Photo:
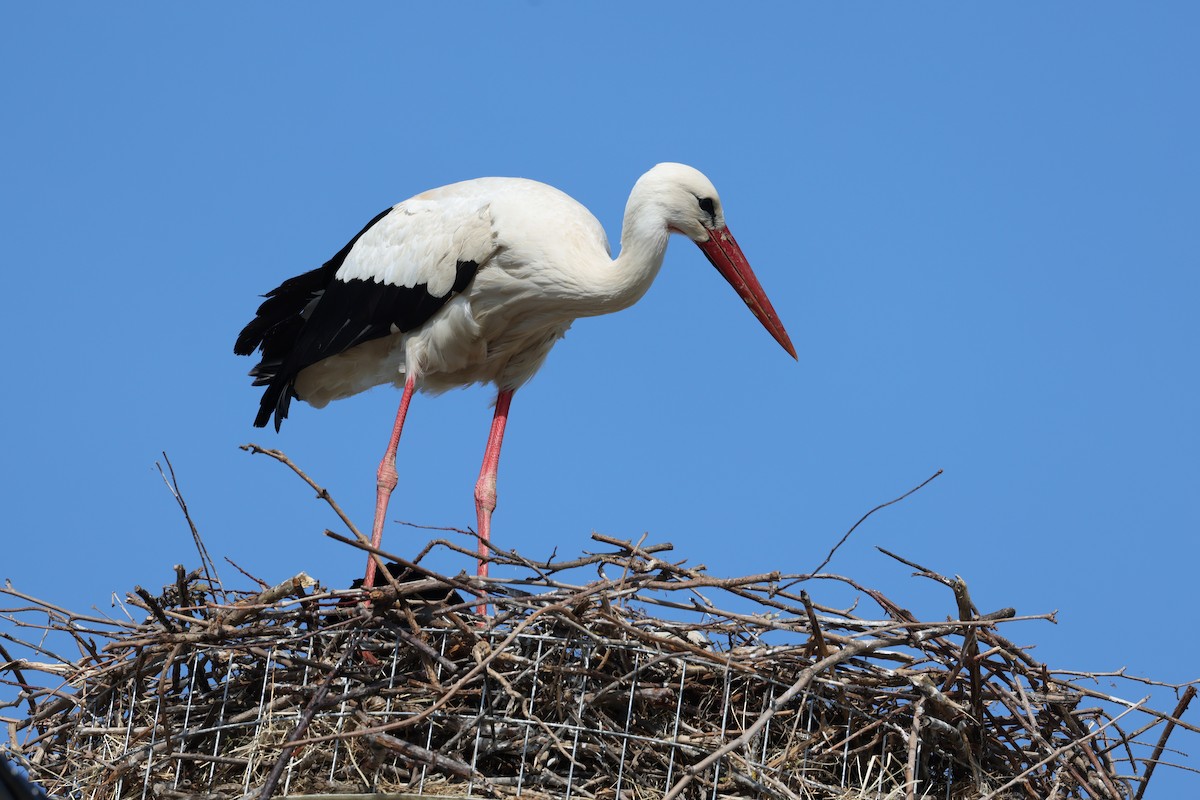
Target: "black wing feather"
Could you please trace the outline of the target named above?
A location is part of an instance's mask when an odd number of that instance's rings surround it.
[[[255,318],[240,332],[234,347],[235,355],[252,355],[256,348],[263,347],[269,342],[278,349],[285,342],[288,350],[295,339],[280,338],[281,330],[303,321],[299,316],[313,300],[318,298],[331,282],[353,247],[367,231],[393,210],[388,208],[378,214],[330,259],[318,268],[289,279],[265,295],[265,300],[258,309]]]
[[[244,356],[260,349],[262,358],[249,374],[255,378],[253,385],[266,387],[254,425],[263,428],[274,414],[277,432],[288,412],[296,377],[303,369],[364,342],[420,327],[450,300],[468,286],[478,270],[476,261],[457,262],[455,280],[449,292],[439,297],[429,292],[426,284],[404,287],[358,279],[344,281],[334,277],[357,240],[392,209],[375,216],[350,242],[321,267],[290,279],[267,294],[255,317],[240,333],[233,351]]]
[[[425,323],[453,297],[467,287],[479,267],[474,261],[457,262],[455,280],[449,292],[441,296],[430,294],[426,284],[405,287],[359,279],[332,281],[313,309],[295,341],[287,363],[297,372],[327,357],[338,354],[366,341],[416,329]]]

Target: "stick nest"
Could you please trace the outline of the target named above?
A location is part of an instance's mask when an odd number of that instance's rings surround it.
[[[5,637],[33,655],[15,659],[0,647],[0,680],[15,698],[0,705],[10,735],[0,746],[53,794],[78,798],[220,798],[363,792],[658,800],[665,798],[1141,797],[1171,729],[1177,725],[1193,686],[1170,715],[1095,691],[1095,676],[1051,670],[998,632],[1020,619],[1011,608],[980,614],[962,581],[904,562],[948,589],[948,619],[922,622],[878,591],[828,573],[719,578],[670,556],[670,544],[645,545],[596,535],[603,551],[567,561],[531,562],[512,553],[496,552],[490,581],[437,574],[415,562],[402,562],[371,591],[326,589],[304,573],[273,587],[237,592],[222,587],[210,562],[153,593],[139,587],[124,602],[142,610],[127,622],[77,614],[9,589],[0,591],[21,603],[0,612],[32,641]],[[873,611],[830,607],[809,596],[837,585],[861,598]],[[81,657],[65,659],[51,650],[55,640],[74,643]],[[466,550],[439,540],[430,549]],[[485,591],[489,614],[476,613]],[[582,569],[598,579],[573,581]]]

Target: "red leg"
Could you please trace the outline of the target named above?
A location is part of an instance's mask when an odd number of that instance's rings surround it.
[[[399,481],[395,466],[397,449],[405,419],[414,389],[414,379],[410,376],[406,381],[388,447],[377,471],[377,498],[371,542],[376,548],[380,547],[385,518],[391,494]],[[374,583],[376,568],[375,558],[372,554],[368,559],[368,563],[362,589],[370,589]]]
[[[478,575],[486,578],[488,574],[488,564],[481,559],[487,556],[491,514],[497,505],[496,480],[499,457],[510,405],[514,390],[501,390],[498,395],[495,408],[495,413],[487,444],[479,478],[475,488],[475,495],[478,525],[480,561],[478,567]]]

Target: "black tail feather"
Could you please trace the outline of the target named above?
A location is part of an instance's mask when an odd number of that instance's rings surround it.
[[[287,418],[291,399],[296,396],[293,385],[294,379],[284,380],[277,378],[267,384],[260,402],[260,406],[254,422],[254,427],[266,427],[274,413],[275,418],[274,427],[278,433],[283,420]]]
[[[254,317],[241,331],[234,345],[234,353],[238,355],[252,355],[256,349],[262,348],[264,352],[284,350],[292,345],[303,323],[302,313],[311,302],[319,297],[333,277],[326,265],[290,279],[266,294]]]
[[[262,355],[260,362],[249,373],[255,378],[253,386],[266,386],[255,421],[255,427],[264,427],[274,414],[276,432],[286,417],[291,399],[296,396],[294,385],[297,373],[311,362],[299,363],[292,355],[313,303],[320,299],[355,244],[363,234],[393,209],[388,208],[378,214],[328,261],[320,267],[287,280],[266,294],[254,317],[241,331],[234,345],[234,354],[251,355],[258,349]]]
[[[248,373],[255,378],[253,385],[266,387],[253,425],[264,428],[274,414],[276,432],[287,414],[291,399],[296,396],[294,390],[295,372],[288,368],[288,357],[295,345],[304,323],[304,312],[312,302],[320,297],[332,276],[328,265],[287,280],[266,295],[255,316],[241,331],[234,345],[236,355],[252,355],[257,350],[261,352],[261,361]]]

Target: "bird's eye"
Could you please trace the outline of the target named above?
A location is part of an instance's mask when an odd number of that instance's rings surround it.
[[[715,215],[715,207],[713,199],[705,197],[707,198],[698,198],[699,208],[711,217]]]

